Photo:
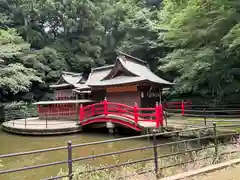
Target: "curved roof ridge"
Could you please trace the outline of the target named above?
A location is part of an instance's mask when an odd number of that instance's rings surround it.
[[[77,75],[75,76],[79,75],[78,76],[82,75],[82,73],[78,73],[65,71],[62,71],[62,75]]]
[[[136,57],[130,55],[122,52],[120,51],[118,51],[116,52],[125,57],[131,58],[128,60],[132,60],[130,59],[137,61],[137,62],[145,65],[148,66],[148,63],[145,61]]]
[[[142,79],[145,79],[154,83],[166,84],[169,85],[174,84],[172,83],[167,81],[159,77],[151,71],[151,69],[146,65],[145,65],[131,61],[126,61],[123,59],[119,58],[119,59],[124,67],[124,68],[140,77],[142,77]]]
[[[92,73],[94,71],[104,70],[109,69],[114,67],[114,64],[110,64],[112,65],[107,65],[94,68],[91,69]]]
[[[62,75],[62,77],[64,80],[66,82],[72,85],[74,85],[81,81],[82,77],[81,75],[75,76],[70,75],[66,74],[68,75]]]
[[[130,71],[126,68],[125,67],[121,59],[121,57],[117,57],[114,65],[107,75],[103,78],[102,79],[101,81],[108,80],[113,74],[114,76],[114,73],[117,67],[119,66],[131,76],[140,76],[137,74],[133,72],[135,71]]]

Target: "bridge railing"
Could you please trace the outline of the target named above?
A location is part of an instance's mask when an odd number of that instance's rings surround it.
[[[159,128],[163,123],[164,118],[163,117],[163,109],[162,104],[156,104],[156,108],[141,108],[137,106],[137,103],[134,104],[134,106],[129,106],[124,104],[106,101],[108,100],[106,98],[105,100],[99,103],[92,104],[84,107],[82,105],[80,106],[79,115],[79,119],[80,125],[83,121],[87,121],[89,117],[90,118],[96,116],[103,115],[101,116],[106,117],[109,115],[114,115],[114,116],[126,118],[130,120],[135,122],[136,126],[140,122],[155,122],[156,124],[156,128]]]

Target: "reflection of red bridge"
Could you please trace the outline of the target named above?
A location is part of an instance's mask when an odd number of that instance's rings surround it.
[[[82,126],[93,123],[97,123],[110,122],[118,124],[134,129],[138,131],[142,131],[143,128],[158,128],[163,125],[163,114],[162,105],[157,105],[157,103],[155,108],[140,108],[136,106],[138,105],[133,106],[133,107],[118,103],[110,102],[106,100],[102,101],[104,102],[97,103],[83,107],[81,105],[79,115],[79,121]]]

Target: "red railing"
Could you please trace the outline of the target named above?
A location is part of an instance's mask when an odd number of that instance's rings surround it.
[[[192,104],[193,103],[189,100],[185,101],[181,100],[183,101],[179,101],[165,102],[164,104],[164,108],[175,109],[181,109],[181,113],[183,117],[185,113],[185,106],[191,106]]]
[[[77,106],[74,104],[50,104],[52,105],[42,106],[38,105],[38,110],[40,118],[44,117],[52,119],[63,118],[76,118],[76,115],[78,115],[77,109],[78,110]]]
[[[106,123],[107,122],[109,117],[113,116],[120,121],[121,117],[122,118],[129,120],[129,121],[134,123],[135,127],[136,127],[142,122],[150,122],[155,123],[156,128],[158,128],[163,125],[163,109],[161,104],[156,104],[156,108],[142,108],[138,107],[136,102],[134,106],[130,106],[123,104],[118,103],[110,102],[105,99],[105,100],[99,103],[92,104],[84,107],[80,105],[79,116],[79,121],[81,125],[87,124],[87,121],[93,121],[93,117],[105,119]],[[125,124],[125,120],[122,120],[121,124]]]

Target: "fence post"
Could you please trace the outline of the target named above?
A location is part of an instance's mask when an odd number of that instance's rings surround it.
[[[13,127],[15,123],[14,122],[14,117],[12,121],[13,123]]]
[[[181,141],[180,132],[176,132],[176,134],[177,138],[176,136],[177,140],[178,144],[177,142],[177,149],[179,153],[181,149],[181,147],[178,141]]]
[[[135,125],[137,128],[138,122],[138,113],[137,104],[135,101],[134,106],[134,115]]]
[[[72,180],[73,176],[72,172],[73,174],[72,160],[72,142],[70,141],[67,142],[68,152],[68,174],[69,180]]]
[[[182,100],[181,103],[182,116],[184,116],[184,100]]]
[[[158,157],[157,148],[156,133],[156,129],[153,129],[153,144],[154,158],[155,172],[155,174],[158,180],[159,177],[158,170]]]
[[[206,118],[206,109],[204,107],[204,121],[205,127],[207,125]]]
[[[214,140],[215,154],[215,161],[217,159],[218,153],[218,142],[217,135],[216,122],[214,122],[213,125],[213,132]]]
[[[198,138],[197,143],[200,148],[201,144],[201,131],[199,129],[197,133],[199,134],[197,134]]]
[[[45,118],[46,122],[45,120],[46,129],[48,126],[48,122],[47,124],[48,118],[47,120],[48,116],[47,118],[47,113],[45,113]]]
[[[165,122],[165,126],[167,127],[167,113],[166,109],[167,109],[165,105],[165,103],[163,103],[162,106],[163,117]]]

